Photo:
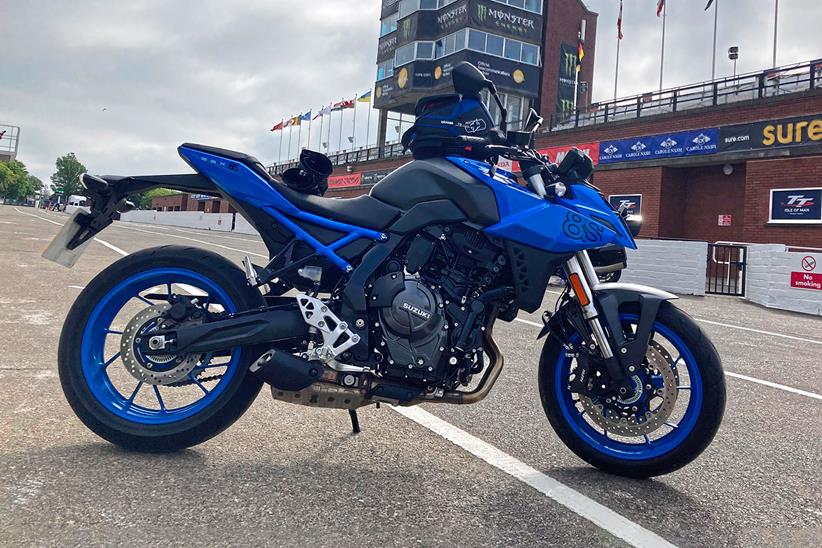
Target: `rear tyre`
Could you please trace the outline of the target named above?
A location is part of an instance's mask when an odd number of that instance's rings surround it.
[[[676,375],[677,400],[680,407],[654,431],[635,437],[610,433],[591,417],[591,413],[608,407],[598,400],[586,408],[579,395],[571,392],[569,381],[577,362],[555,339],[549,337],[543,348],[539,370],[540,395],[544,410],[554,430],[566,446],[582,459],[603,471],[619,475],[642,478],[670,473],[686,465],[699,456],[710,443],[718,430],[723,416],[726,396],[723,369],[716,349],[697,324],[686,314],[668,302],[662,302],[656,319],[652,339],[663,352]],[[627,307],[620,315],[630,334],[630,324],[638,320],[638,308]],[[663,386],[651,384],[669,382],[658,372],[648,377],[648,386],[661,392]],[[648,400],[653,401],[650,390]]]
[[[224,356],[202,355],[190,359],[194,370],[172,385],[154,385],[131,376],[119,350],[124,334],[114,328],[122,313],[127,318],[136,310],[149,311],[163,299],[156,294],[165,287],[168,294],[202,295],[207,310],[234,313],[263,306],[264,302],[259,292],[248,285],[242,271],[222,256],[202,249],[176,246],[165,246],[141,251],[117,261],[95,277],[80,294],[66,318],[59,345],[58,367],[62,388],[72,409],[86,426],[101,437],[124,448],[144,452],[170,452],[198,444],[218,434],[234,422],[245,412],[260,390],[262,382],[249,372],[250,365],[262,350],[258,348],[234,348]],[[166,363],[176,364],[177,357]]]

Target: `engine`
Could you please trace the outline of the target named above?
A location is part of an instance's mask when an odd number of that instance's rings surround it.
[[[428,387],[452,389],[461,384],[467,385],[472,375],[483,368],[482,330],[489,302],[484,302],[485,289],[493,283],[503,270],[506,260],[500,245],[480,232],[461,226],[433,226],[418,234],[405,251],[404,260],[394,259],[387,263],[386,272],[375,281],[371,295],[371,304],[377,316],[373,331],[379,352],[384,355],[381,372],[386,377]]]

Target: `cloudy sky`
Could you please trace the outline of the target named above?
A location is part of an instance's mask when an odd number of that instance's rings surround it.
[[[45,182],[54,170],[54,159],[72,150],[92,172],[107,174],[142,174],[186,171],[175,147],[186,140],[250,152],[268,164],[279,157],[279,134],[267,131],[281,119],[368,90],[374,79],[379,10],[379,0],[134,0],[113,2],[109,0],[7,0],[0,2],[0,122],[22,126],[19,158]],[[669,0],[665,77],[666,87],[709,79],[713,16],[703,11],[706,0]],[[718,76],[729,74],[732,68],[724,53],[730,44],[741,48],[740,73],[770,66],[773,34],[773,0],[718,0],[720,9]],[[625,0],[619,95],[630,95],[658,87],[661,21],[655,17],[655,0]],[[784,0],[780,2],[778,64],[786,64],[822,57],[822,3],[818,0]],[[600,14],[593,98],[604,99],[613,96],[615,29],[618,0],[588,0],[587,6]],[[364,141],[366,109],[360,106],[358,139]],[[312,141],[319,141],[316,124]],[[331,146],[339,139],[334,130]]]

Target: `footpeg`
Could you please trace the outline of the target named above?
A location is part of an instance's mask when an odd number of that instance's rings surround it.
[[[257,275],[256,267],[252,264],[250,258],[247,254],[242,261],[244,267],[245,275],[249,284],[253,287],[256,287],[260,285],[260,281]]]
[[[309,325],[317,329],[321,333],[323,340],[322,346],[315,347],[310,353],[309,359],[316,359],[328,363],[360,341],[360,337],[348,329],[348,324],[340,319],[319,299],[300,293],[296,298],[304,321]]]

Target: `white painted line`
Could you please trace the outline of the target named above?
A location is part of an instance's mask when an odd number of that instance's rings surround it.
[[[633,546],[640,547],[671,547],[675,546],[663,538],[566,485],[544,474],[512,456],[455,426],[418,407],[391,407],[398,413],[444,438],[501,471],[526,484],[575,513]]]
[[[800,395],[822,400],[822,395],[817,394],[764,380],[735,373],[724,371],[725,375],[760,384],[766,386],[783,390]],[[529,325],[542,328],[542,324],[518,318],[515,318],[516,321]],[[772,334],[778,336],[788,336],[766,332],[760,332],[766,334]],[[729,327],[739,327],[726,324],[717,324]],[[696,320],[713,324],[718,322],[708,322],[704,320]],[[817,341],[807,340],[810,342],[815,342]]]
[[[70,285],[69,285],[66,287],[81,290],[85,289],[84,288],[84,286]]]
[[[170,233],[155,232],[130,226],[126,226],[122,223],[119,223],[113,226],[117,228],[134,231],[181,239],[215,247],[245,254],[252,256],[260,257],[268,259],[268,256],[252,252],[215,243]]]
[[[127,256],[129,254],[121,249],[107,242],[97,238],[94,238],[94,242],[95,241],[123,256]],[[44,218],[37,215],[22,211],[21,212],[17,207],[13,208],[20,213],[60,226],[62,226],[65,224],[59,222]]]
[[[725,375],[743,380],[786,391],[818,400],[822,400],[822,395],[798,389],[764,380],[759,379],[736,373],[728,372],[726,370]]]
[[[519,318],[515,318],[515,322],[516,321],[529,325],[536,327],[542,328],[544,324],[542,324]]]
[[[822,345],[822,341],[778,333],[751,328],[707,320],[698,318],[693,318],[698,322],[730,328],[778,337],[793,340],[815,344]]]
[[[101,240],[97,238],[94,238],[94,242],[95,241],[114,251],[122,256],[126,256],[130,254],[129,253],[105,241]]]

